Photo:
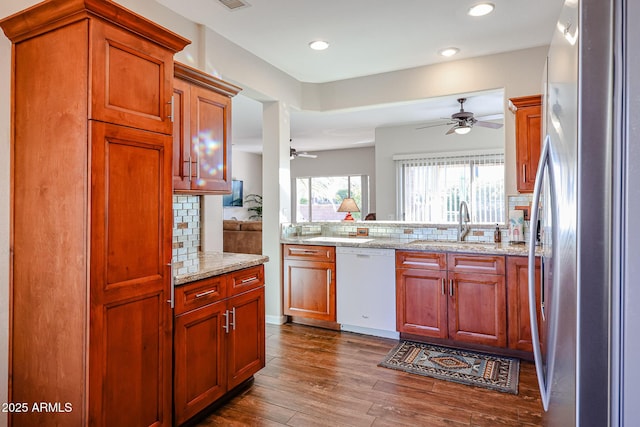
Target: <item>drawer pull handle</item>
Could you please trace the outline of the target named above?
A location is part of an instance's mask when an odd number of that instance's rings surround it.
[[[240,281],[241,285],[242,284],[254,281],[258,279],[256,276],[251,276],[253,277],[246,278]]]
[[[451,279],[449,285],[449,294],[452,298],[454,294],[454,292],[453,286],[454,282],[453,279]]]
[[[441,280],[441,291],[442,295],[445,295],[445,280],[443,277]]]
[[[407,260],[403,261],[403,264],[408,265],[418,265],[431,266],[438,265],[430,262],[412,261],[405,261]]]
[[[315,250],[301,249],[294,248],[290,248],[290,252],[295,253],[295,252],[307,254],[316,254],[320,251]]]
[[[214,289],[212,289],[203,292],[197,293],[195,296],[195,298],[201,298],[208,295],[215,293],[218,290]]]

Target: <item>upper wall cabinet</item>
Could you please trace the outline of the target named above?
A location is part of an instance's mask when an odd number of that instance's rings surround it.
[[[516,172],[517,180],[517,188],[520,193],[533,192],[541,147],[541,95],[528,96],[515,98],[510,98],[510,109],[516,114],[516,150],[517,168]]]
[[[231,192],[231,98],[242,89],[183,64],[176,63],[174,70],[174,111],[173,184],[174,192],[206,194],[227,194]]]

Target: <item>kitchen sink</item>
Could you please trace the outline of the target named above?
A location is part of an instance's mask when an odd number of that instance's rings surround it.
[[[414,240],[409,242],[410,245],[427,245],[436,246],[443,247],[441,246],[462,247],[469,247],[481,249],[482,248],[495,248],[497,244],[489,242],[477,242],[461,241],[463,242],[455,241],[444,241],[424,240],[420,239],[418,240]]]
[[[358,237],[342,237],[322,236],[306,239],[306,241],[315,242],[339,243],[366,243],[374,240],[375,239],[370,239]]]

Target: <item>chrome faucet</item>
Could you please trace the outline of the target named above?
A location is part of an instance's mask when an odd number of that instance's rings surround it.
[[[470,218],[468,206],[467,201],[461,201],[459,208],[459,221],[457,241],[463,241],[470,230],[470,224],[469,226]],[[464,225],[462,224],[464,220]]]

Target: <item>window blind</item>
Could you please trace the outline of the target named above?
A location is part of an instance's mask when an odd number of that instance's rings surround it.
[[[431,156],[427,155],[403,156],[394,157],[396,163],[398,195],[398,217],[408,221],[436,223],[457,223],[460,201],[466,201],[470,208],[473,223],[504,223],[505,198],[504,191],[504,153],[482,153],[451,154]]]

